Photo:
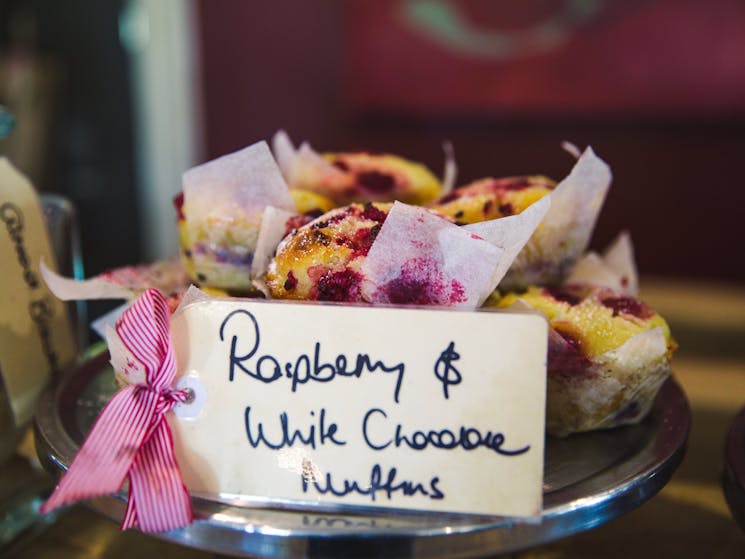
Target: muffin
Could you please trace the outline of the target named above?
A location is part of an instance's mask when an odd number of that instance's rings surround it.
[[[331,301],[359,302],[363,300],[361,290],[363,277],[360,268],[392,205],[388,203],[369,202],[365,204],[353,204],[332,210],[303,226],[292,231],[278,246],[275,257],[270,264],[265,280],[270,293],[273,298]]]
[[[547,431],[559,435],[636,423],[646,416],[659,388],[670,373],[670,360],[676,345],[665,320],[650,307],[638,299],[607,288],[582,284],[567,284],[557,287],[531,287],[523,293],[510,293],[496,301],[491,299],[489,304],[504,308],[530,308],[542,312],[549,321],[550,329],[548,358]]]
[[[374,153],[369,151],[317,153],[305,142],[297,150],[284,132],[277,132],[273,141],[274,152],[283,174],[290,188],[313,192],[333,200],[338,206],[353,203],[402,201],[409,204],[420,205],[433,201],[443,193],[443,185],[425,165],[392,154]]]
[[[459,223],[469,224],[518,214],[538,200],[550,193],[556,186],[555,182],[543,175],[500,178],[485,178],[457,188],[429,205],[433,209],[452,218]]]
[[[567,177],[557,184],[553,180],[542,175],[517,176],[498,179],[486,178],[455,189],[428,206],[463,224],[470,225],[500,218],[519,215],[540,200],[547,200],[549,207],[542,220],[517,256],[501,282],[502,287],[509,290],[524,289],[532,285],[558,285],[564,281],[586,249],[611,181],[610,168],[589,148],[577,156],[578,160]]]
[[[177,210],[181,258],[186,271],[194,282],[202,286],[226,289],[239,293],[253,290],[251,266],[258,241],[263,215],[268,206],[291,212],[296,211],[293,199],[266,142],[260,142],[244,149],[197,166],[184,173],[182,194],[176,197],[174,202]]]

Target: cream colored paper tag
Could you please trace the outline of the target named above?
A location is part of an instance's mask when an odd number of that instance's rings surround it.
[[[179,404],[169,416],[179,463],[190,492],[257,501],[325,506],[354,505],[525,517],[540,515],[542,494],[547,326],[544,318],[533,314],[299,304],[218,299],[209,299],[185,305],[172,319],[171,332],[177,355],[179,387],[192,387],[195,397],[190,404]]]
[[[51,266],[55,261],[37,196],[29,181],[4,158],[0,158],[0,276],[3,295],[0,299],[0,373],[10,401],[16,425],[22,425],[32,417],[38,396],[50,377],[75,358],[75,343],[65,305],[49,292],[39,272],[39,262],[42,257]]]

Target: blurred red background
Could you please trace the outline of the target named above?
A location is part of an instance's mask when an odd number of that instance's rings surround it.
[[[629,229],[635,241],[640,269],[646,275],[671,275],[745,281],[745,265],[736,247],[745,230],[740,214],[745,202],[738,164],[745,151],[745,3],[733,0],[702,2],[690,0],[523,2],[316,1],[308,2],[285,0],[269,3],[201,0],[199,4],[206,156],[214,158],[286,128],[296,141],[307,139],[319,150],[369,149],[394,152],[425,163],[438,172],[442,165],[441,141],[453,141],[460,170],[459,183],[486,176],[541,172],[560,180],[568,171],[572,161],[558,146],[563,139],[592,147],[611,164],[615,178],[595,235],[594,247],[603,247],[621,228]]]
[[[706,115],[732,111],[742,114],[745,107],[745,4],[736,0],[709,2],[705,10],[698,0],[556,1],[533,0],[518,2],[475,0],[462,2],[401,0],[394,2],[352,2],[347,6],[343,19],[348,57],[347,84],[352,103],[362,108],[400,110],[422,115],[468,111],[494,114],[549,115],[644,114],[652,116],[667,114]]]

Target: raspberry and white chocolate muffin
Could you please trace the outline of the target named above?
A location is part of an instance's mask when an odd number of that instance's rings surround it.
[[[460,223],[474,223],[519,214],[528,207],[551,192],[557,186],[554,181],[543,175],[499,178],[485,178],[457,188],[430,205],[430,207]]]
[[[373,201],[382,202],[392,202],[397,200],[409,204],[420,205],[433,201],[443,193],[443,184],[423,165],[395,155],[370,152],[366,151],[318,153],[306,141],[296,148],[285,131],[278,131],[273,138],[273,151],[284,177],[290,188],[314,192],[333,200],[338,205]]]
[[[271,262],[265,280],[273,298],[354,302],[362,301],[361,286],[363,278],[360,267],[389,212],[391,203],[369,203],[363,204],[353,204],[333,210],[291,232],[278,246],[275,257]]]
[[[547,212],[515,259],[500,284],[501,289],[514,290],[523,289],[533,285],[558,285],[564,281],[586,249],[612,178],[609,167],[588,148],[579,157],[570,174],[558,184],[543,175],[522,176],[499,179],[483,179],[454,190],[429,206],[461,223],[476,224],[496,218],[518,216],[541,199],[549,204]]]
[[[187,273],[198,285],[244,292],[252,290],[251,266],[258,241],[264,212],[269,206],[289,212],[297,211],[293,199],[266,142],[259,142],[246,148],[194,167],[183,174],[182,193],[174,202],[177,207],[181,255]]]
[[[190,226],[184,217],[183,206],[183,194],[178,194],[174,201],[178,214],[177,222],[179,235],[181,260],[184,269],[193,282],[201,287],[209,287],[232,290],[241,293],[252,289],[251,278],[249,271],[258,237],[261,220],[261,215],[254,215],[253,218],[238,216],[224,220],[217,217],[204,227]]]
[[[607,288],[587,285],[571,284],[557,287],[531,287],[524,294],[509,293],[496,303],[499,307],[528,307],[540,311],[547,317],[550,327],[548,362],[547,431],[558,435],[635,423],[646,417],[659,388],[670,372],[670,360],[676,345],[665,320],[650,307],[638,299]]]
[[[389,202],[397,200],[411,204],[420,205],[436,199],[442,191],[442,187],[438,179],[423,165],[395,155],[366,152],[353,152],[349,153],[326,153],[321,156],[326,162],[327,166],[306,166],[301,164],[293,167],[288,177],[288,182],[292,188],[312,191],[332,199],[338,204],[346,204],[354,202],[382,201]]]

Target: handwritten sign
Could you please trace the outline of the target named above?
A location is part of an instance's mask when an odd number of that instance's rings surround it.
[[[15,425],[23,425],[32,417],[37,399],[48,379],[74,360],[76,353],[75,340],[65,305],[48,291],[39,272],[39,263],[42,258],[53,267],[55,261],[38,199],[30,182],[13,167],[7,159],[0,157],[0,276],[3,293],[0,299],[0,373],[11,404]]]
[[[195,494],[218,494],[283,503],[374,506],[439,511],[532,517],[541,513],[547,328],[544,318],[531,314],[297,304],[211,299],[187,305],[173,316],[171,328],[180,375],[178,386],[194,389],[193,402],[179,405],[170,416],[178,459],[188,489]]]

